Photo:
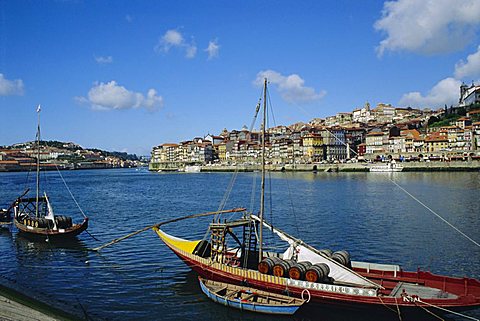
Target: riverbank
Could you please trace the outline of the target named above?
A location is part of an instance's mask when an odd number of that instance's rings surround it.
[[[52,321],[56,321],[60,320],[65,321],[81,320],[79,318],[32,298],[12,289],[0,285],[0,320],[13,321],[28,321],[33,320]]]
[[[383,163],[370,163],[360,162],[358,163],[320,164],[322,163],[310,164],[283,164],[266,165],[267,171],[287,171],[310,172],[314,171],[335,172],[369,172],[371,167]],[[397,164],[402,166],[404,172],[457,172],[480,171],[480,161],[473,160],[471,161],[457,161],[445,162],[441,161],[403,162]],[[200,167],[202,172],[231,172],[235,171],[244,172],[252,172],[261,170],[260,165],[250,165],[242,164],[240,165],[205,165]],[[177,171],[177,168],[167,168],[160,171]]]

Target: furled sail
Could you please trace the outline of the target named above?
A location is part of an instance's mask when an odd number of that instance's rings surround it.
[[[333,278],[336,281],[351,285],[374,288],[382,288],[380,285],[365,278],[354,271],[346,267],[326,256],[322,253],[299,239],[295,238],[284,232],[273,227],[264,221],[262,224],[276,234],[281,239],[290,245],[283,255],[283,259],[291,259],[296,254],[298,261],[308,261],[313,264],[318,263],[324,263],[328,265],[330,269],[329,276]],[[252,215],[253,220],[260,222],[260,218],[256,215]]]

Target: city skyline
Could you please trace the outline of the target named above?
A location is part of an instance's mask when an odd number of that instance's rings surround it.
[[[351,111],[369,101],[373,108],[377,103],[389,103],[397,107],[437,108],[458,102],[460,84],[480,80],[480,1],[423,1],[402,0],[393,2],[375,1],[364,3],[354,1],[328,2],[247,1],[241,4],[203,1],[198,2],[166,3],[151,1],[109,3],[88,1],[2,1],[0,16],[0,111],[3,119],[0,129],[0,146],[34,140],[36,127],[36,105],[42,104],[42,137],[47,140],[73,141],[83,146],[147,155],[153,146],[169,141],[176,142],[207,134],[218,134],[225,127],[231,130],[250,124],[261,89],[260,83],[265,76],[269,78],[271,99],[275,110],[276,125],[284,125]]]

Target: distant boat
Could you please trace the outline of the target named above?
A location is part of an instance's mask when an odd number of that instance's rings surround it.
[[[386,163],[387,164],[377,165],[371,166],[369,170],[371,172],[400,172],[403,170],[403,166],[397,164],[395,160],[393,160]]]
[[[227,283],[209,280],[199,277],[200,286],[203,292],[213,301],[226,306],[242,310],[267,314],[286,315],[293,315],[305,302],[305,300],[288,296],[259,290],[247,287],[235,285]]]
[[[8,225],[12,223],[11,210],[9,209],[0,209],[0,226]]]
[[[201,166],[197,165],[189,165],[185,166],[184,172],[189,173],[197,173],[201,171]]]
[[[84,216],[83,222],[77,224],[72,222],[72,218],[68,216],[60,215],[55,214],[46,192],[41,197],[40,192],[40,106],[37,110],[38,115],[37,140],[37,155],[36,178],[36,197],[23,197],[28,194],[29,188],[19,197],[14,201],[7,212],[13,209],[14,216],[13,221],[19,232],[28,236],[39,237],[47,240],[62,239],[68,239],[76,236],[88,228],[88,217]]]

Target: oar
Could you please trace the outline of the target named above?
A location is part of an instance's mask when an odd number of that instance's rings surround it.
[[[172,219],[148,226],[119,238],[117,238],[105,244],[90,250],[99,251],[106,247],[117,243],[131,237],[148,230],[155,227],[159,227],[166,224],[175,222],[187,219],[200,217],[221,214],[226,213],[241,212],[246,210],[246,208],[233,208],[235,209],[217,211],[213,212],[209,212],[194,214],[189,215]]]

